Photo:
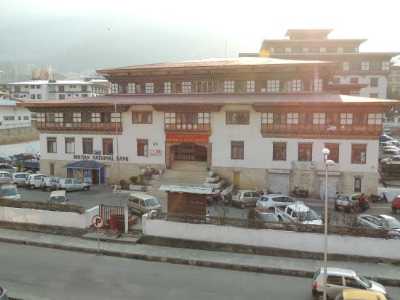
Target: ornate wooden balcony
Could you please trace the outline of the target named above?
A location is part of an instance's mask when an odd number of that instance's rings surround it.
[[[327,138],[335,138],[339,139],[344,138],[350,138],[357,139],[369,137],[378,137],[382,132],[382,125],[329,125],[295,124],[262,124],[261,131],[263,137],[297,137],[318,138],[322,137]]]
[[[52,123],[36,122],[36,128],[41,131],[55,132],[60,131],[73,131],[96,132],[104,132],[110,134],[122,134],[122,125],[120,122],[104,123],[85,122],[63,123]]]

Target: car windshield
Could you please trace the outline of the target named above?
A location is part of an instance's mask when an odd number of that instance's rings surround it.
[[[14,187],[5,187],[7,188],[2,188],[0,192],[2,194],[0,195],[7,196],[13,196],[17,194],[17,189]]]
[[[155,198],[150,198],[145,200],[145,205],[150,207],[152,206],[156,206],[160,204],[159,200]]]
[[[394,218],[391,218],[386,220],[387,223],[389,228],[392,229],[400,229],[400,221],[398,221],[398,220]]]
[[[307,221],[311,221],[320,219],[318,215],[312,210],[311,210],[304,212],[300,212],[298,213],[299,217],[300,220]]]
[[[61,196],[54,196],[50,198],[50,201],[53,202],[63,202],[65,201],[65,197]]]
[[[362,276],[359,277],[359,278],[363,285],[364,285],[368,288],[370,288],[372,285],[370,281],[371,280],[369,280],[366,278]]]

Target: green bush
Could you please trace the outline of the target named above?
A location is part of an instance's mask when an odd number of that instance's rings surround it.
[[[127,190],[128,188],[129,190],[129,185],[127,181],[123,179],[119,181],[121,182],[120,183],[121,189]]]
[[[45,202],[23,201],[18,200],[18,201],[2,199],[0,199],[0,206],[19,208],[23,208],[43,210],[53,211],[72,212],[78,213],[81,214],[85,212],[85,210],[83,207],[71,204],[61,204]]]
[[[132,184],[136,184],[138,181],[138,176],[132,176],[131,175],[130,180]]]

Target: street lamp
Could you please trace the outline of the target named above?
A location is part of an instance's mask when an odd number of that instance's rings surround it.
[[[323,300],[327,300],[327,294],[326,290],[327,280],[327,263],[328,241],[328,167],[334,165],[334,161],[328,159],[329,153],[330,155],[330,151],[328,148],[324,148],[322,151],[325,168],[325,194],[324,213],[325,217],[324,226],[324,260],[323,265],[324,269],[323,280]]]

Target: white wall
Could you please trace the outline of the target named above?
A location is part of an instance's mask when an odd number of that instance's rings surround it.
[[[31,127],[31,113],[28,109],[14,106],[15,107],[5,106],[0,106],[0,129],[16,128],[23,127]],[[12,121],[8,121],[3,118],[6,116],[14,116],[15,119]],[[28,120],[24,120],[24,117],[28,117]],[[21,120],[18,119],[20,116]]]
[[[359,83],[362,84],[367,84],[368,86],[360,90],[360,96],[366,97],[370,97],[370,93],[374,93],[378,94],[378,98],[386,98],[387,96],[388,80],[386,76],[382,75],[341,75],[343,76],[338,76],[336,77],[340,77],[341,83],[350,83],[350,79],[353,78],[358,78]],[[371,87],[370,84],[370,78],[378,78],[378,86],[376,87]]]
[[[228,226],[200,224],[193,224],[151,219],[144,217],[142,220],[143,234],[146,235],[170,238],[231,244],[236,244],[260,247],[268,247],[313,252],[323,252],[323,235],[316,233],[304,233],[279,230],[261,229],[251,229]],[[329,235],[329,253],[333,254],[356,255],[370,257],[376,257],[396,259],[400,259],[400,253],[398,250],[400,246],[400,240],[390,240],[373,238],[333,235]]]
[[[377,172],[378,162],[379,145],[378,140],[320,139],[282,138],[263,138],[261,135],[261,113],[256,112],[249,106],[241,105],[227,105],[219,112],[211,114],[212,135],[210,139],[212,143],[212,165],[215,167],[241,167],[271,169],[292,169],[292,162],[298,160],[298,143],[303,142],[313,143],[313,161],[317,162],[317,169],[323,169],[322,163],[323,158],[321,153],[325,143],[339,143],[339,163],[335,170],[340,171],[369,172]],[[225,125],[225,113],[230,110],[250,110],[250,125]],[[362,165],[358,164],[351,164],[351,144],[367,144],[367,163]],[[286,161],[273,161],[273,142],[287,142],[287,157]],[[231,141],[244,141],[244,160],[231,160],[230,151],[230,147]]]
[[[100,207],[96,206],[87,210],[82,214],[71,212],[49,211],[45,210],[29,209],[24,208],[4,207],[0,207],[0,220],[2,221],[20,223],[29,223],[43,225],[56,226],[60,226],[78,228],[84,229],[90,227],[91,223],[92,216],[99,214],[99,208]]]

